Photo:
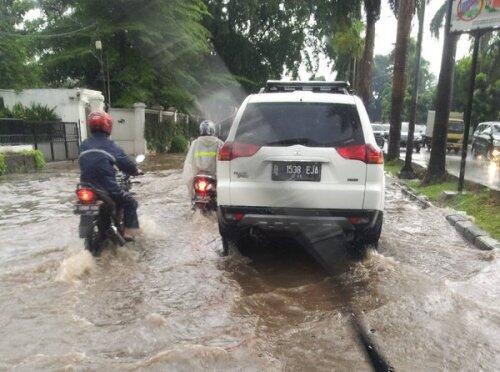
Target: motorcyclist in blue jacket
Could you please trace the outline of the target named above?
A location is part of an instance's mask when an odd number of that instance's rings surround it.
[[[79,163],[81,172],[81,182],[91,183],[93,186],[106,192],[112,197],[115,202],[123,208],[124,218],[124,228],[123,237],[128,241],[133,240],[134,233],[139,227],[137,212],[138,204],[131,194],[121,188],[116,179],[116,167],[121,171],[129,175],[138,175],[139,171],[134,161],[126,155],[122,149],[113,141],[109,139],[112,129],[113,122],[111,116],[105,112],[101,111],[90,113],[88,120],[88,126],[92,135],[82,143],[79,159]]]

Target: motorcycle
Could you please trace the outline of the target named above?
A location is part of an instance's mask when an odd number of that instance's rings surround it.
[[[194,192],[193,196],[192,201],[193,208],[198,208],[203,214],[207,213],[212,212],[217,210],[217,202],[216,181],[215,177],[207,174],[199,174],[194,177],[193,182],[193,186]]]
[[[76,193],[78,200],[75,206],[74,214],[80,215],[79,236],[84,239],[84,245],[87,250],[95,256],[99,255],[107,242],[110,241],[119,246],[125,245],[126,241],[123,235],[124,226],[123,223],[123,211],[105,191],[99,189],[88,183],[78,183]],[[120,173],[117,177],[118,184],[127,192],[131,190],[133,184],[141,183],[137,181],[133,181],[131,176]],[[137,164],[142,163],[145,159],[145,155],[139,155],[136,159]]]

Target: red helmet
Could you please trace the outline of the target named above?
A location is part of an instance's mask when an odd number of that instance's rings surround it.
[[[112,130],[113,123],[112,118],[109,114],[103,111],[97,111],[91,113],[88,118],[88,124],[91,132],[99,131],[110,135]]]

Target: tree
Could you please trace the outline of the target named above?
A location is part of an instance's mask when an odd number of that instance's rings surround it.
[[[405,74],[408,44],[411,27],[411,23],[415,9],[415,0],[400,0],[399,9],[397,14],[398,18],[398,26],[395,50],[394,55],[394,67],[392,93],[392,105],[391,109],[389,145],[387,160],[399,159],[400,148],[401,119],[404,101],[406,80],[405,79]]]
[[[37,66],[30,51],[30,39],[17,35],[16,26],[21,25],[25,14],[33,7],[33,2],[24,0],[3,0],[0,5],[0,88],[7,89],[21,89],[29,87],[35,87],[39,84],[39,79]]]
[[[361,98],[363,99],[365,106],[368,106],[372,98],[372,91],[371,87],[374,53],[375,26],[380,17],[381,7],[381,0],[364,0],[364,6],[366,17],[366,27],[364,47],[363,56],[360,62],[359,67],[357,90]]]
[[[208,41],[209,33],[201,24],[202,19],[208,15],[206,8],[201,0],[151,0],[145,3],[139,0],[115,0],[111,1],[89,0],[46,0],[39,3],[43,18],[38,21],[40,34],[47,35],[68,33],[70,37],[39,37],[38,52],[43,69],[43,80],[51,86],[82,86],[102,90],[104,76],[101,72],[99,57],[96,53],[94,42],[99,39],[102,43],[105,57],[103,63],[109,67],[113,105],[128,106],[137,101],[176,107],[183,110],[192,109],[198,91],[206,74],[201,70],[203,58],[210,50]]]
[[[446,176],[446,149],[449,115],[451,104],[451,94],[453,86],[453,78],[458,35],[449,33],[451,22],[452,6],[453,2],[448,0],[448,5],[446,17],[445,36],[443,50],[441,67],[437,91],[435,120],[433,132],[431,154],[426,174],[423,184],[437,183],[441,182]]]
[[[394,52],[385,56],[377,55],[375,58],[373,82],[374,99],[368,109],[371,119],[377,121],[389,121],[391,111],[392,83]],[[418,92],[420,98],[417,105],[416,116],[416,123],[425,123],[427,119],[427,114],[429,110],[434,108],[435,93],[435,77],[430,70],[430,62],[422,58],[420,65]],[[415,82],[413,76],[416,66],[415,67],[417,48],[417,42],[411,37],[408,47],[408,56],[407,65],[405,73],[407,82],[402,115],[402,121],[409,121],[411,102],[411,92],[413,91]]]
[[[419,94],[420,73],[421,55],[421,50],[423,39],[424,23],[426,3],[425,0],[420,0],[417,11],[419,22],[417,49],[415,56],[415,66],[413,74],[413,84],[409,120],[409,127],[407,139],[405,159],[405,164],[400,173],[401,177],[405,177],[411,179],[416,177],[412,164],[413,146],[414,135],[416,116]]]
[[[211,41],[214,50],[211,59],[220,59],[228,70],[248,93],[258,91],[269,78],[279,79],[284,73],[297,78],[300,65],[304,62],[309,72],[316,72],[317,61],[322,51],[331,56],[331,39],[341,31],[348,29],[357,18],[350,15],[359,13],[359,3],[348,0],[310,0],[298,1],[276,0],[204,0],[211,17],[205,18],[204,26],[211,32]]]

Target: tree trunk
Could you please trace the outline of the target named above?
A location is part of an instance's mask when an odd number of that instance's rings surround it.
[[[419,26],[417,44],[415,69],[413,75],[414,75],[414,79],[411,103],[410,111],[409,126],[406,148],[405,164],[400,173],[400,177],[410,179],[416,178],[416,175],[413,169],[412,160],[414,140],[414,136],[416,116],[416,112],[418,101],[420,78],[421,52],[423,38],[425,14],[426,2],[421,0],[419,7],[417,11],[419,20]]]
[[[380,0],[365,0],[366,24],[366,30],[364,50],[362,58],[359,64],[359,70],[357,88],[358,93],[364,102],[365,106],[369,105],[372,98],[372,76],[374,52],[375,27],[380,15]]]
[[[392,93],[392,103],[390,121],[390,127],[389,146],[387,160],[392,160],[399,159],[400,153],[401,119],[404,101],[405,91],[405,72],[407,56],[407,52],[412,20],[415,8],[415,0],[401,0],[398,14],[397,35],[394,57],[394,67]]]
[[[452,9],[452,1],[449,0],[449,5],[447,13],[442,61],[437,90],[436,109],[431,148],[431,154],[426,175],[424,179],[424,184],[437,183],[443,181],[446,176],[446,150],[449,115],[451,104],[453,85],[453,79],[455,63],[455,57],[458,38],[458,34],[449,34]]]

